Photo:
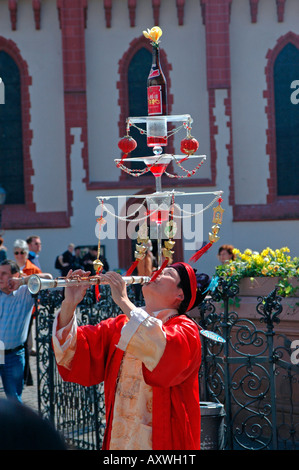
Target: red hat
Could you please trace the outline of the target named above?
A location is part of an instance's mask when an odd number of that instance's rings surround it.
[[[206,290],[210,282],[209,276],[203,273],[197,274],[196,269],[192,268],[189,264],[182,262],[178,262],[168,266],[177,270],[181,280],[180,285],[182,289],[184,294],[184,299],[181,305],[180,310],[186,312],[196,307],[199,303],[203,301],[206,295]]]

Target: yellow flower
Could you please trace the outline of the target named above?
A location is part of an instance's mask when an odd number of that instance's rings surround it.
[[[252,250],[248,249],[247,248],[244,252],[245,255],[251,255],[252,254]]]
[[[261,271],[262,274],[265,275],[266,275],[268,271],[266,267],[263,267]]]
[[[268,259],[269,257],[270,252],[270,248],[269,247],[265,249],[261,252],[261,256],[263,256],[263,257]]]
[[[147,31],[143,31],[143,35],[148,39],[150,39],[153,43],[157,44],[159,43],[159,39],[162,35],[162,31],[160,27],[156,26],[150,29],[152,30],[147,29]]]

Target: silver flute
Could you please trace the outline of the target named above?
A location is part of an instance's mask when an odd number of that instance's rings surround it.
[[[86,277],[64,278],[64,277],[53,279],[46,279],[42,278],[35,274],[34,274],[29,277],[27,284],[28,289],[31,294],[38,294],[40,290],[47,289],[57,288],[61,287],[82,286],[89,286],[102,284],[105,285],[109,284],[102,278],[96,277]],[[142,285],[147,283],[150,281],[150,277],[146,276],[122,276],[122,279],[125,281],[126,285],[136,284],[140,284]]]

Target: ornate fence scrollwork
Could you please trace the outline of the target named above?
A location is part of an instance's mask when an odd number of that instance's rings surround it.
[[[226,415],[225,427],[226,449],[248,449],[252,450],[290,448],[298,448],[299,442],[298,426],[294,420],[294,387],[298,382],[299,367],[290,363],[290,341],[284,336],[284,345],[279,345],[277,340],[281,335],[275,337],[274,324],[279,325],[282,310],[281,299],[275,290],[265,297],[258,297],[256,309],[259,316],[257,323],[245,318],[239,318],[237,313],[229,310],[231,301],[238,293],[238,285],[220,278],[218,286],[210,298],[202,304],[200,312],[202,326],[218,332],[227,342],[223,345],[208,343],[205,337],[203,347],[204,355],[200,374],[201,392],[204,399],[224,403]],[[284,407],[277,399],[277,386],[285,391]],[[265,329],[258,328],[258,323],[265,325]],[[219,307],[224,309],[220,313],[216,313]]]

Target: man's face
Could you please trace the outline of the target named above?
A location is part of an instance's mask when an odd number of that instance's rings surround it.
[[[12,275],[10,266],[9,265],[5,265],[1,266],[0,264],[0,290],[7,294],[11,292],[12,292],[12,290],[9,286],[9,280],[13,277],[19,277],[19,273],[14,273],[16,274]]]
[[[41,241],[39,237],[35,238],[33,238],[31,243],[27,246],[29,246],[29,250],[35,252],[37,255],[41,250]]]
[[[174,268],[169,267],[164,269],[160,275],[156,279],[156,280],[147,284],[143,288],[143,293],[145,300],[154,301],[157,305],[158,309],[167,308],[177,308],[184,298],[183,290],[177,285],[180,283],[180,277],[178,273]]]

